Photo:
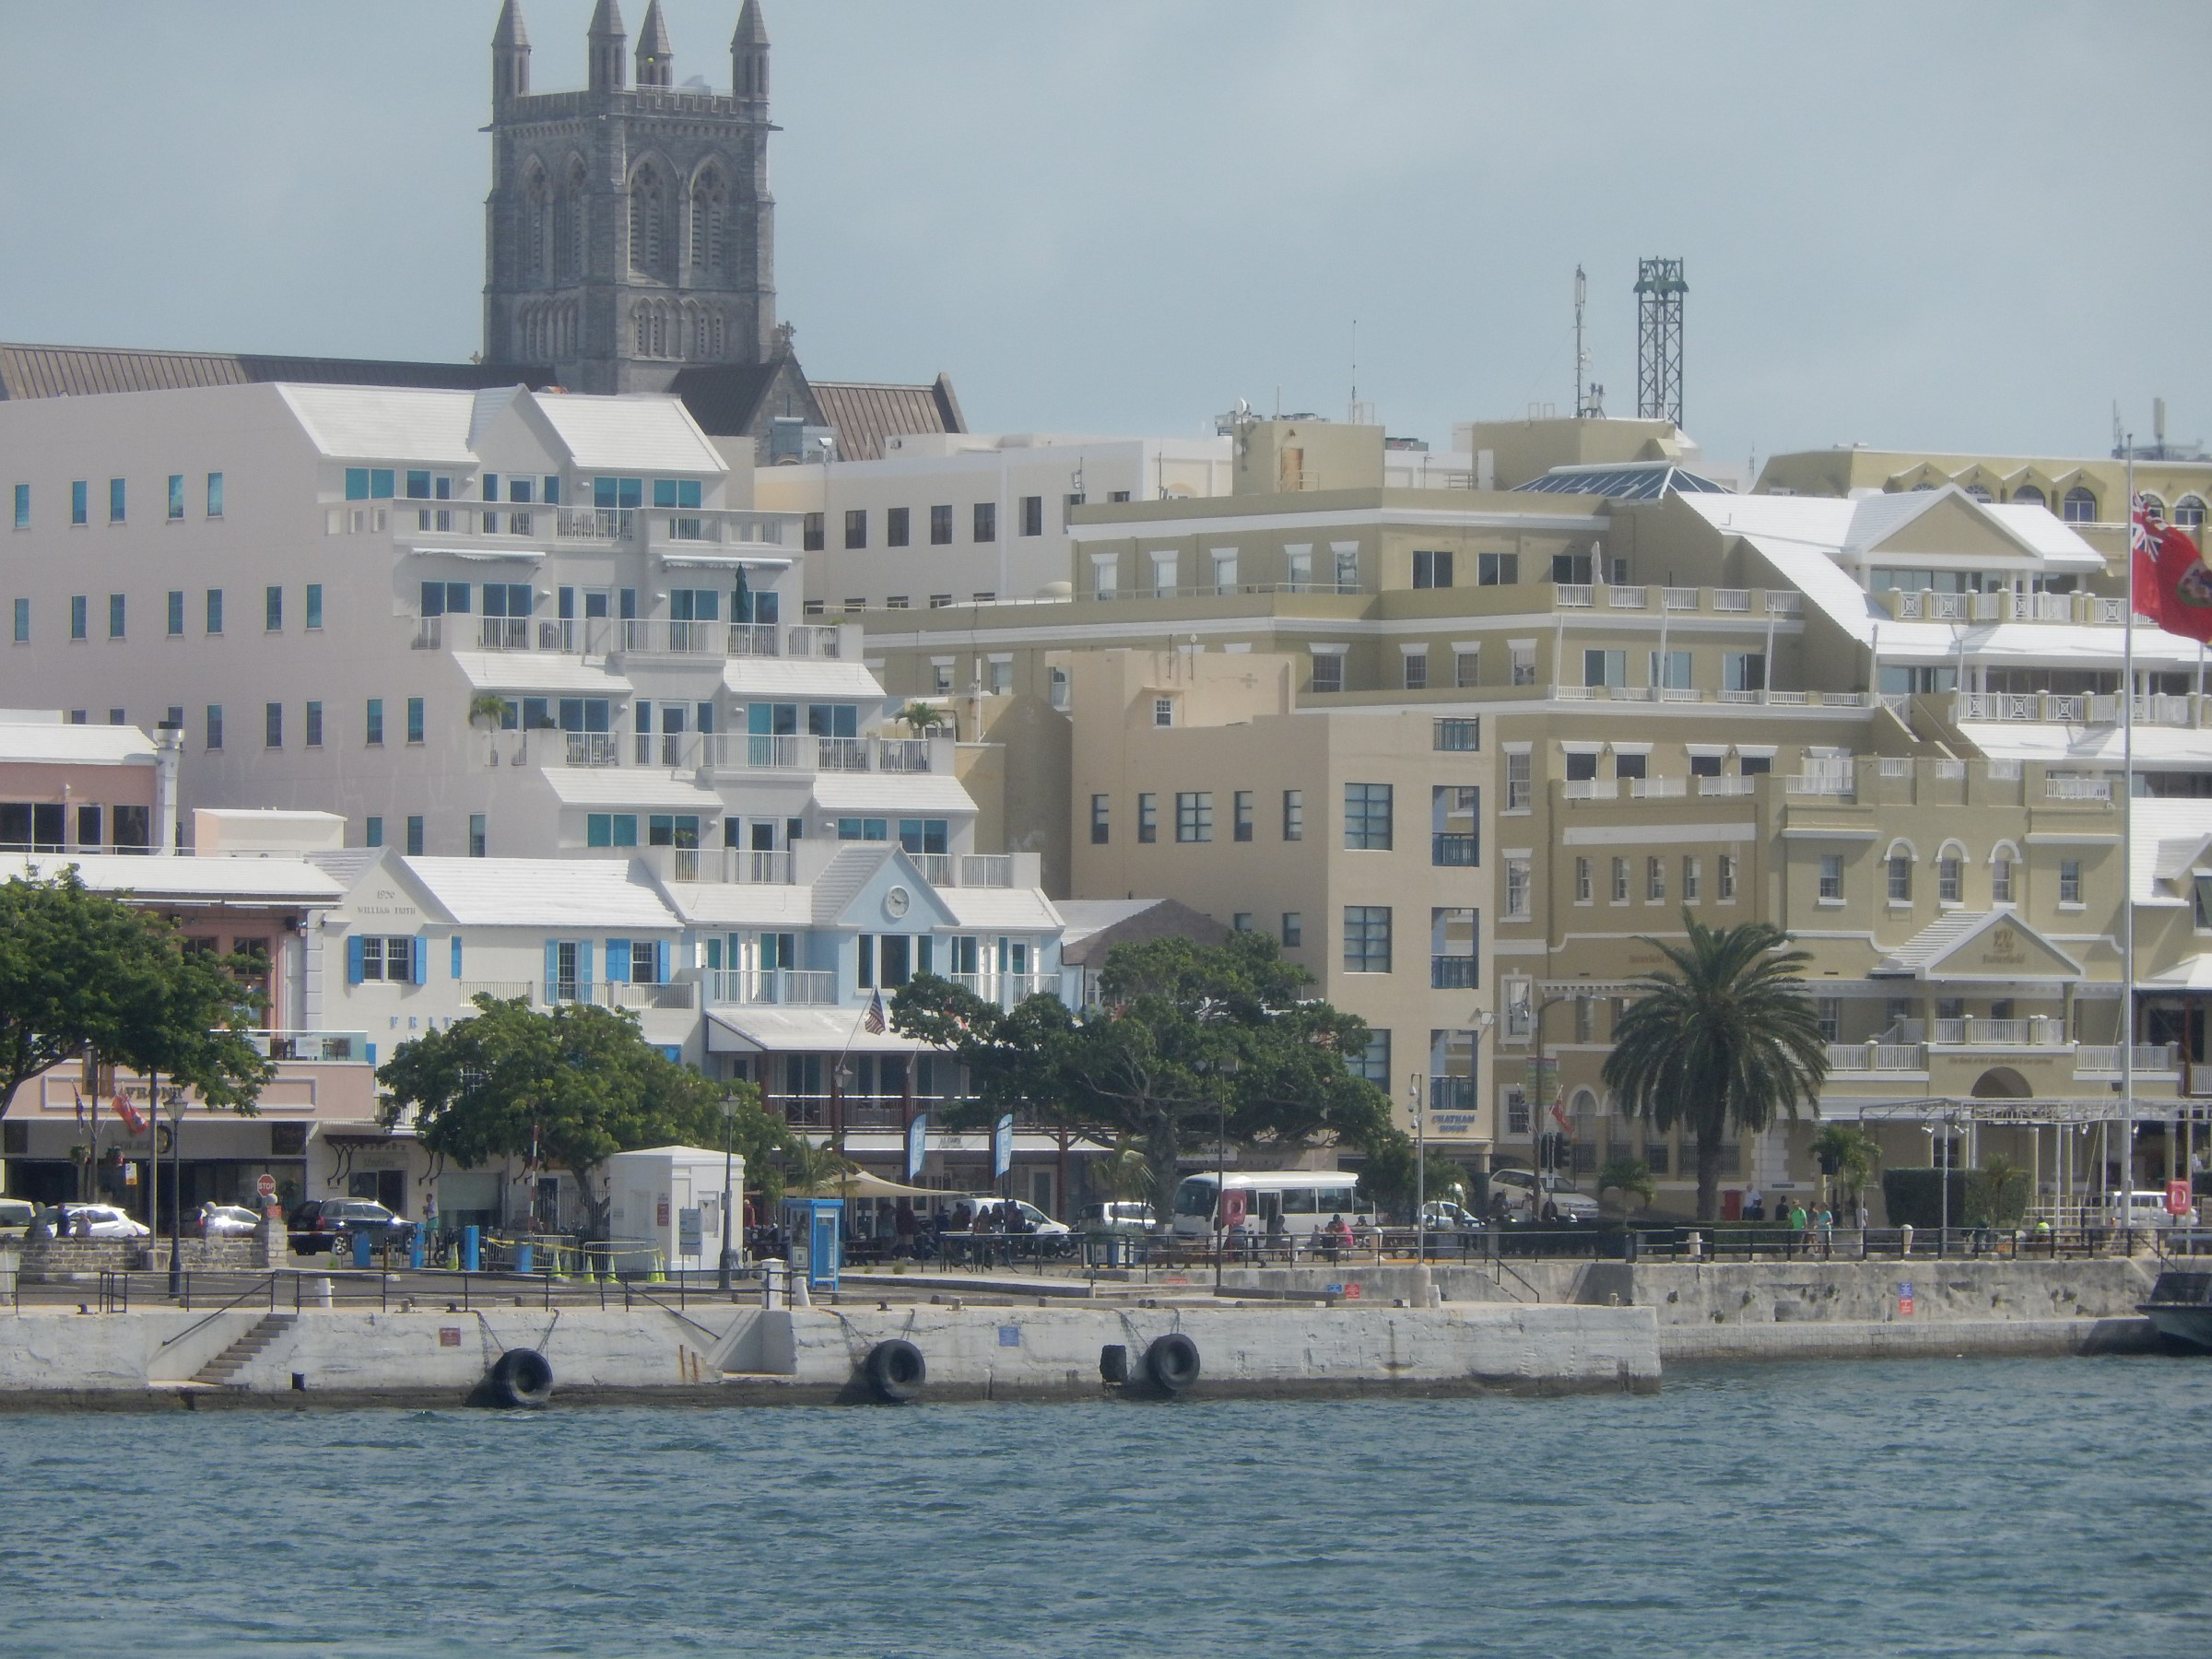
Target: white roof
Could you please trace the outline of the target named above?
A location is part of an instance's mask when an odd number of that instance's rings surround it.
[[[972,814],[977,807],[962,785],[951,777],[939,774],[898,774],[822,772],[816,776],[812,798],[822,810],[846,812]]]
[[[1870,618],[1861,641],[1872,641],[1874,624],[1879,622],[1878,651],[1882,661],[1939,662],[1955,659],[1962,649],[1967,658],[2018,664],[2093,665],[2118,669],[2126,644],[2117,628],[2055,623],[2015,623],[1954,624],[1894,621],[1879,615]],[[2139,666],[2194,666],[2197,657],[2197,643],[2145,624],[2135,628],[2135,652]]]
[[[58,713],[54,719],[0,719],[0,763],[62,763],[89,765],[152,764],[155,753],[153,743],[145,732],[135,726],[73,724],[59,720]]]
[[[2088,763],[2117,769],[2123,764],[2123,734],[2118,726],[2071,727],[2049,723],[1961,723],[1959,731],[1978,750],[1990,759],[2040,761],[2049,763]],[[2135,762],[2139,771],[2212,770],[2212,733],[2138,724],[2135,733]]]
[[[1059,913],[1041,889],[1015,888],[969,888],[935,887],[932,890],[961,928],[994,928],[1056,931],[1063,925]]]
[[[724,684],[733,693],[748,698],[789,697],[853,700],[880,699],[885,695],[879,680],[861,663],[825,659],[747,657],[729,660],[724,672]]]
[[[567,693],[614,696],[630,693],[634,688],[626,677],[599,666],[588,665],[576,657],[547,653],[453,652],[452,655],[474,690]]]
[[[724,806],[721,795],[666,771],[624,767],[587,768],[551,767],[542,773],[557,799],[564,806],[669,807],[718,815]]]
[[[2130,890],[2137,904],[2171,905],[2186,901],[2188,896],[2159,886],[2159,878],[2166,843],[2178,841],[2199,842],[2212,834],[2212,799],[2139,797],[2132,803],[2133,838],[2130,848]],[[2144,733],[2137,731],[2138,744]]]
[[[675,929],[678,923],[636,862],[625,859],[410,858],[401,860],[403,866],[454,923],[465,925]]]
[[[330,875],[301,858],[210,857],[60,853],[0,855],[0,878],[57,875],[64,867],[76,866],[87,888],[109,894],[128,894],[152,900],[171,899],[185,901],[317,905],[335,904],[343,896],[343,886]]]
[[[2139,984],[2170,990],[2182,989],[2195,991],[2212,990],[2212,955],[2200,953],[2187,958],[2154,974],[2140,976]]]
[[[815,922],[810,886],[743,883],[670,883],[664,888],[669,902],[685,923],[728,928],[756,927],[794,929],[810,926]]]
[[[535,406],[568,449],[571,460],[580,469],[721,476],[728,470],[725,461],[700,429],[679,399],[665,395],[588,396],[550,393],[531,394]]]
[[[1149,909],[1160,901],[1157,899],[1112,900],[1069,899],[1056,901],[1055,908],[1064,924],[1063,947],[1072,946],[1095,934]]]
[[[914,1053],[928,1046],[889,1030],[875,1034],[865,1030],[865,1005],[854,1008],[819,1009],[713,1007],[708,1010],[707,1049],[714,1053]]]
[[[333,458],[369,461],[410,462],[470,467],[477,460],[468,444],[476,394],[464,391],[367,386],[283,383],[276,388],[321,453]]]

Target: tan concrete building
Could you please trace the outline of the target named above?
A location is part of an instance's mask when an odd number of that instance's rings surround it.
[[[1763,466],[1756,488],[1759,493],[1847,497],[1865,492],[1909,492],[1955,485],[1978,500],[2041,506],[2072,524],[2124,524],[2128,463],[2118,456],[2084,459],[1884,451],[1853,446],[1776,454]],[[2139,457],[2135,464],[2136,488],[2175,523],[2201,531],[2212,496],[2212,460]]]

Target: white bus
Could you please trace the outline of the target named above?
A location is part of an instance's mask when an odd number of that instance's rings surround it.
[[[1376,1224],[1375,1206],[1356,1192],[1356,1172],[1342,1171],[1294,1171],[1253,1173],[1229,1172],[1225,1178],[1233,1213],[1236,1194],[1242,1194],[1245,1224],[1256,1237],[1283,1236],[1303,1241],[1327,1228],[1333,1217],[1341,1216],[1348,1227],[1371,1228]],[[1176,1190],[1172,1209],[1172,1230],[1175,1237],[1210,1239],[1217,1224],[1217,1173],[1209,1172],[1186,1176]]]

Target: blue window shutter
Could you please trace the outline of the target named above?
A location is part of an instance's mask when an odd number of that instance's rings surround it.
[[[664,939],[656,941],[655,949],[656,962],[655,978],[657,983],[665,983],[669,982],[670,954],[669,942]]]
[[[363,982],[365,969],[365,938],[357,935],[347,937],[347,983],[358,984]]]
[[[610,938],[606,942],[606,979],[609,983],[625,982],[629,979],[630,946],[627,939]]]
[[[418,985],[427,982],[428,973],[428,939],[418,935],[415,939],[412,952],[413,982]]]
[[[548,1002],[554,999],[559,974],[559,941],[547,939],[545,945],[545,972],[544,995]]]
[[[463,978],[463,944],[461,935],[457,933],[451,941],[451,976],[455,982]]]
[[[366,1045],[368,1063],[373,1070],[377,1063],[377,1045],[371,1041]]]
[[[582,1000],[590,1001],[594,978],[593,957],[593,943],[588,938],[577,941],[579,997]]]

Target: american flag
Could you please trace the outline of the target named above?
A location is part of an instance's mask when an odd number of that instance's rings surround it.
[[[864,1029],[871,1034],[883,1034],[888,1028],[881,996],[879,989],[873,995],[863,1022]]]

